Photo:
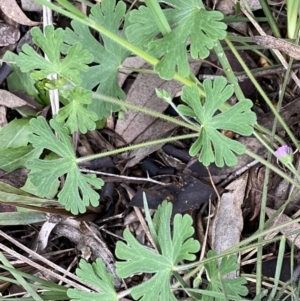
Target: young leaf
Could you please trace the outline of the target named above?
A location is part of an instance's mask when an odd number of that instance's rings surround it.
[[[92,189],[91,184],[97,189],[100,189],[104,184],[102,180],[93,175],[85,175],[80,172],[76,162],[76,157],[71,144],[71,140],[68,134],[68,130],[64,127],[60,126],[55,120],[50,120],[50,125],[57,133],[59,138],[56,137],[43,117],[39,117],[30,121],[31,130],[33,134],[29,136],[29,140],[35,148],[41,148],[50,150],[61,157],[55,160],[42,160],[38,159],[27,162],[27,166],[30,170],[29,178],[32,184],[36,186],[36,190],[39,196],[43,197],[49,194],[54,184],[61,176],[66,175],[66,179],[63,187],[58,196],[58,201],[74,214],[83,213],[87,210],[85,207],[91,205],[96,207],[99,203],[99,195]]]
[[[222,13],[215,11],[206,11],[198,0],[187,1],[175,0],[162,1],[167,3],[175,9],[170,10],[165,10],[164,12],[169,23],[173,27],[172,31],[160,39],[151,41],[158,33],[158,29],[154,22],[148,9],[141,8],[137,11],[133,11],[129,17],[129,24],[126,30],[126,34],[129,40],[142,46],[148,46],[151,54],[163,56],[159,63],[155,66],[155,70],[159,73],[160,77],[167,79],[172,79],[176,71],[183,77],[188,76],[190,71],[186,47],[187,41],[190,40],[190,50],[192,58],[198,58],[205,59],[209,54],[209,50],[213,48],[215,41],[226,38],[226,24],[219,21],[223,19]]]
[[[218,260],[213,260],[205,264],[204,265],[209,283],[207,290],[218,292],[223,292],[223,286],[226,294],[240,298],[240,296],[245,296],[248,294],[248,290],[246,286],[244,286],[247,282],[245,278],[241,277],[237,277],[232,279],[228,279],[224,277],[227,273],[233,272],[239,269],[239,264],[237,263],[237,259],[235,255],[231,255],[229,256],[223,257],[221,262],[218,267]],[[218,254],[214,251],[210,250],[207,255],[208,259],[213,257]],[[202,300],[204,301],[208,301],[212,300],[210,296],[203,295]],[[225,298],[221,300],[225,300]]]
[[[79,129],[80,132],[84,134],[89,130],[93,130],[96,128],[97,114],[87,109],[87,105],[91,104],[92,98],[92,92],[86,90],[76,86],[73,90],[67,90],[63,93],[64,98],[71,100],[69,101],[71,102],[61,109],[60,109],[56,118],[57,122],[61,123],[65,122],[64,126],[69,129],[70,133],[73,133]]]
[[[190,237],[194,231],[192,224],[192,218],[188,215],[183,215],[177,214],[174,219],[173,237],[171,237],[170,221],[171,217],[172,206],[169,202],[164,201],[155,214],[154,220],[154,224],[158,239],[160,253],[156,253],[142,245],[136,240],[129,230],[124,230],[124,238],[128,244],[117,242],[116,252],[116,256],[123,261],[116,263],[116,271],[118,276],[123,278],[140,273],[151,273],[155,274],[152,278],[132,289],[132,295],[134,299],[143,301],[162,300],[167,301],[172,300],[176,300],[170,289],[170,280],[173,269],[178,262],[182,260],[194,260],[196,255],[192,254],[198,252],[200,248],[199,242]]]
[[[96,92],[102,94],[124,100],[126,95],[118,84],[118,71],[125,58],[131,53],[105,36],[101,36],[104,42],[104,46],[99,43],[92,35],[88,27],[76,21],[72,21],[71,24],[74,31],[66,29],[65,42],[72,45],[78,41],[80,41],[84,48],[86,50],[93,54],[95,65],[89,68],[89,69],[84,75],[82,87],[88,90],[91,90],[97,86]],[[116,0],[103,0],[102,2],[93,6],[90,17],[100,24],[104,26],[113,32],[117,34],[126,10],[126,5],[121,1],[116,5]],[[99,119],[107,118],[112,112],[116,112],[120,110],[120,107],[94,98],[92,102],[89,106],[89,109],[97,114]]]
[[[70,47],[65,58],[61,59],[61,49],[63,45],[64,32],[61,28],[54,30],[53,26],[45,26],[44,35],[38,27],[32,28],[31,33],[35,44],[40,47],[47,56],[49,61],[37,53],[33,48],[26,44],[23,46],[22,51],[16,61],[22,72],[32,72],[32,77],[36,80],[40,80],[45,78],[51,74],[57,74],[64,78],[68,79],[75,84],[81,84],[81,79],[79,71],[86,71],[88,68],[87,64],[91,63],[93,60],[93,56],[86,50],[82,50],[82,47],[80,43],[76,43]]]
[[[109,301],[116,301],[119,299],[117,294],[114,288],[114,280],[112,275],[107,273],[105,265],[99,257],[94,263],[90,264],[83,260],[80,261],[79,266],[76,270],[77,275],[81,281],[92,285],[97,288],[99,288],[101,292],[97,293],[93,292],[87,292],[76,289],[68,289],[67,295],[73,301],[90,301],[94,300]]]
[[[224,167],[224,162],[229,166],[233,166],[237,163],[237,159],[234,153],[241,154],[245,151],[245,147],[237,141],[232,140],[221,134],[218,130],[229,130],[245,136],[252,134],[254,125],[256,121],[256,116],[251,110],[252,102],[246,99],[236,104],[225,112],[215,115],[217,111],[225,101],[229,99],[233,93],[233,87],[227,84],[227,80],[223,77],[217,77],[213,83],[207,79],[203,82],[204,89],[206,93],[205,105],[202,105],[199,95],[198,90],[196,86],[188,87],[184,87],[182,98],[188,106],[182,105],[178,105],[178,110],[183,114],[187,113],[188,117],[194,115],[196,119],[200,124],[202,129],[200,135],[191,147],[189,152],[191,156],[196,156],[200,151],[199,160],[206,166],[213,162],[219,167]],[[194,114],[192,114],[191,109],[193,110]]]

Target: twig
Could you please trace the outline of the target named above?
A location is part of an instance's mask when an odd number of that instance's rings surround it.
[[[257,69],[252,69],[251,72],[252,72],[254,77],[262,77],[266,76],[280,73],[286,70],[283,66],[277,66],[269,69],[265,68],[264,67],[262,71],[261,68]],[[200,80],[203,80],[207,78],[214,80],[218,75],[212,75],[200,74],[199,77]],[[239,73],[238,71],[236,74],[236,78],[237,78],[240,83],[249,77],[245,74],[238,75]],[[296,69],[300,68],[300,63],[298,62],[293,64],[291,69]]]
[[[13,250],[7,247],[0,243],[0,249],[1,249],[26,263],[31,266],[32,266],[38,270],[50,275],[54,277],[59,280],[61,280],[70,285],[81,290],[88,291],[90,290],[85,287],[54,272],[50,269],[42,266]],[[4,238],[11,242],[18,247],[23,250],[27,253],[31,255],[32,257],[37,259],[54,269],[66,275],[76,281],[80,282],[79,278],[73,274],[60,267],[49,260],[38,254],[34,252],[6,234],[0,230],[0,235]],[[91,288],[93,286],[87,285]]]
[[[219,187],[223,187],[225,186],[231,181],[243,173],[250,168],[260,162],[257,160],[253,160],[253,161],[249,163],[233,173],[228,177],[222,181],[222,182],[218,184]]]
[[[267,36],[266,34],[260,26],[254,19],[246,10],[241,7],[241,9],[245,15],[246,15],[253,25],[261,35],[262,36],[266,37]],[[283,56],[278,49],[273,49],[274,52],[282,64],[285,68],[286,69],[288,69],[288,64]],[[300,81],[294,72],[290,71],[291,76],[299,88],[300,86]]]
[[[153,179],[151,179],[147,174],[147,178],[132,177],[119,175],[108,173],[97,171],[90,170],[86,169],[80,168],[80,171],[88,173],[92,173],[100,175],[108,176],[122,179],[134,181],[138,181],[151,182],[160,185],[165,186],[169,185],[168,184],[157,181]]]

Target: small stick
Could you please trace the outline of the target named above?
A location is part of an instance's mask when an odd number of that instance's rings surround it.
[[[268,36],[256,36],[252,37],[253,42],[259,45],[269,49],[277,49],[287,54],[291,57],[297,60],[300,60],[300,46],[298,46],[292,43],[286,41],[282,39],[280,39],[270,36],[266,35]]]

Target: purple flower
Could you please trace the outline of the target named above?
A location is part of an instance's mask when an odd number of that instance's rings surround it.
[[[292,153],[292,152],[291,148],[286,145],[284,145],[282,146],[275,151],[275,153],[276,157],[281,158],[286,156],[287,155],[293,154]]]
[[[277,157],[282,163],[287,164],[293,163],[292,162],[293,158],[293,154],[292,150],[289,146],[285,145],[284,145],[280,147],[275,151],[276,158]]]

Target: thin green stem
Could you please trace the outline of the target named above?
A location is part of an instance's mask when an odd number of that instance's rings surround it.
[[[256,127],[256,129],[262,133],[263,133],[271,137],[273,137],[272,135],[272,131],[268,130],[268,129],[257,124],[255,127]],[[286,144],[284,140],[279,136],[275,134],[274,135],[274,139],[280,143],[281,145],[285,145]]]
[[[278,288],[278,284],[281,272],[283,262],[284,254],[285,250],[286,240],[285,236],[282,236],[280,242],[278,256],[277,254],[276,270],[275,274],[274,285],[269,296],[267,301],[271,301],[275,299],[275,296]]]
[[[264,13],[268,20],[268,22],[273,32],[273,35],[278,38],[280,38],[281,37],[280,30],[279,30],[276,22],[271,12],[268,4],[266,0],[259,0],[260,3],[264,12]]]
[[[251,22],[247,17],[243,17],[229,16],[225,16],[223,20],[223,22],[227,24],[230,23],[236,23],[240,22],[243,23],[247,22]],[[265,17],[254,17],[255,21],[260,22],[266,22],[269,20]]]
[[[225,40],[227,44],[247,74],[249,78],[261,95],[266,102],[269,107],[284,129],[287,133],[290,138],[293,142],[297,149],[299,149],[299,145],[297,140],[290,129],[284,121],[266,94],[248,68],[239,54],[236,50],[232,43],[226,38]]]
[[[172,137],[160,139],[153,141],[149,141],[142,143],[120,148],[110,151],[80,158],[76,159],[77,164],[78,164],[96,159],[108,156],[110,156],[129,151],[141,148],[159,144],[164,144],[168,142],[186,139],[195,138],[199,136],[199,133],[193,133],[195,134],[190,134]]]
[[[216,53],[220,62],[227,77],[232,85],[233,85],[235,93],[239,101],[245,99],[244,95],[240,87],[237,79],[233,71],[229,62],[222,46],[220,42],[218,41],[216,42],[215,43],[214,50]]]
[[[262,198],[260,215],[258,232],[262,232],[266,226],[265,225],[265,214],[268,191],[268,186],[270,175],[270,170],[267,166],[266,169],[264,179],[263,191]],[[260,294],[261,290],[262,280],[262,265],[263,251],[263,247],[260,245],[257,250],[257,260],[256,271],[257,269],[256,278],[256,295]],[[274,138],[276,131],[278,120],[275,116],[274,120],[272,130],[270,137],[271,139],[270,144],[273,145]],[[267,148],[269,150],[267,160],[269,162],[271,162],[272,155],[274,155],[273,149]],[[277,111],[279,112],[281,107],[282,102],[284,93],[281,93],[280,96],[279,103],[277,107]],[[285,80],[285,84],[282,86],[284,90],[288,79],[287,73],[286,72]],[[260,237],[257,242],[261,242],[264,238]],[[260,135],[257,135],[257,139],[258,137]],[[291,62],[290,67],[291,69]]]
[[[256,241],[259,237],[263,237],[270,233],[274,232],[279,231],[283,228],[288,227],[291,225],[296,224],[300,222],[300,218],[295,219],[286,223],[280,224],[268,229],[266,229],[262,232],[259,233],[257,232],[252,235],[248,238],[243,240],[237,244],[213,257],[207,259],[203,259],[199,261],[172,268],[177,271],[180,271],[189,269],[194,268],[193,270],[183,277],[184,280],[189,279],[195,275],[202,267],[204,263],[207,263],[214,260],[246,250],[248,248],[255,248],[262,243],[263,245],[280,240],[282,237],[276,237],[269,239],[264,239],[261,243],[257,243],[251,244],[251,242]],[[286,237],[295,233],[298,230],[296,230],[289,233],[285,234]]]
[[[138,56],[142,58],[147,62],[154,66],[160,61],[141,49],[135,46],[129,42],[98,23],[87,17],[78,10],[73,7],[72,12],[66,10],[51,3],[46,0],[33,0],[42,5],[44,5],[59,13],[77,21],[94,29],[99,32],[103,35],[106,36],[112,40],[133,53]],[[188,78],[183,78],[176,72],[174,76],[174,79],[188,86],[192,86],[196,83],[192,79]],[[205,93],[201,85],[197,85],[200,95],[205,96]],[[69,9],[69,5],[62,4],[68,9]],[[59,0],[64,4],[67,0]],[[75,14],[74,10],[77,10]]]
[[[265,214],[266,206],[268,191],[268,187],[270,176],[270,168],[267,166],[265,170],[264,180],[263,185],[263,190],[261,204],[261,208],[259,220],[259,227],[258,231],[259,233],[263,231],[264,230],[265,220]],[[257,295],[261,292],[262,278],[262,260],[263,246],[259,245],[257,249],[257,253],[256,274],[256,295]],[[272,153],[268,151],[267,163],[271,164]],[[259,237],[258,239],[258,243],[260,243],[263,241],[263,237]]]
[[[254,132],[255,137],[261,142],[271,155],[276,156],[274,151],[262,138],[257,132]],[[287,165],[284,166],[289,169],[291,173],[293,173],[300,181],[300,176],[297,171],[294,167],[287,164]],[[273,145],[273,141],[271,139],[270,144]],[[271,137],[272,139],[272,136]]]
[[[171,28],[160,6],[157,0],[144,0],[146,4],[149,9],[154,20],[160,31],[164,36],[170,32],[171,32]]]
[[[246,154],[258,161],[269,168],[276,173],[286,180],[299,189],[300,189],[300,184],[296,182],[296,181],[292,179],[284,172],[278,168],[274,166],[269,162],[258,155],[249,150],[246,150],[245,153]]]
[[[112,97],[106,96],[102,94],[97,93],[93,93],[93,97],[101,100],[104,101],[126,107],[126,108],[134,110],[153,116],[157,118],[160,118],[183,127],[188,128],[194,131],[199,132],[201,131],[201,127],[194,126],[191,124],[175,118],[170,116],[165,115],[161,113],[139,106],[128,103]]]
[[[296,28],[297,29],[298,10],[298,9],[300,5],[300,1],[298,0],[288,0],[286,1],[287,11],[287,25],[288,37],[292,39],[296,38],[297,34]]]

